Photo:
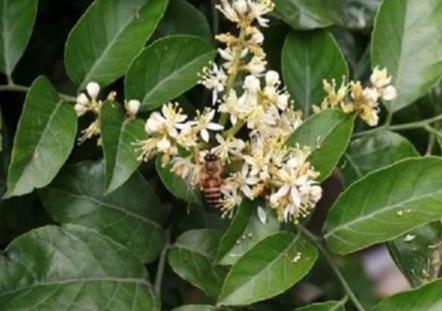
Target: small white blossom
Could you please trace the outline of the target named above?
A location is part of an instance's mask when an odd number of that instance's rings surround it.
[[[239,157],[244,149],[246,145],[243,140],[232,137],[225,139],[222,135],[218,134],[215,137],[218,143],[218,145],[212,148],[211,152],[215,154],[220,158],[222,162],[230,162],[230,157]]]
[[[382,88],[387,85],[390,84],[392,78],[388,75],[387,70],[386,68],[385,68],[381,70],[376,66],[373,70],[373,72],[370,77],[370,80],[374,87],[378,88]]]
[[[129,116],[135,116],[138,112],[141,104],[139,100],[137,100],[131,99],[133,100],[126,101],[125,104],[125,108]]]
[[[395,99],[397,96],[398,95],[397,92],[396,88],[394,86],[388,85],[390,86],[385,87],[382,92],[382,99],[387,101],[391,101]]]
[[[89,82],[86,86],[86,90],[88,94],[91,98],[95,100],[97,97],[100,90],[100,87],[98,83],[94,82]]]
[[[212,64],[212,67],[205,67],[202,74],[201,79],[199,83],[205,86],[207,89],[212,90],[212,105],[214,105],[218,98],[218,93],[224,92],[226,82],[227,80],[227,76],[222,68],[218,67],[216,64]]]

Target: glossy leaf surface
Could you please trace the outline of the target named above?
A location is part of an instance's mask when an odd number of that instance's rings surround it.
[[[95,229],[104,235],[124,245],[144,262],[149,262],[157,258],[165,242],[165,234],[160,225],[162,209],[161,203],[148,182],[138,173],[134,174],[126,183],[115,191],[108,195],[103,195],[104,183],[104,168],[102,163],[81,162],[65,167],[51,184],[40,192],[40,196],[45,207],[51,216],[58,222],[79,224]]]
[[[168,258],[169,263],[173,270],[182,278],[205,292],[209,297],[216,298],[220,290],[226,271],[221,267],[215,267],[213,263],[218,243],[221,236],[221,232],[213,229],[203,229],[197,230],[187,231],[179,237],[171,248]]]
[[[309,118],[297,129],[293,133],[287,141],[287,145],[292,146],[300,145],[301,146],[309,146],[312,152],[308,159],[316,170],[320,173],[319,180],[324,181],[333,171],[348,145],[350,140],[353,129],[354,116],[350,114],[346,114],[340,111],[332,109],[328,109],[314,115]]]
[[[168,4],[168,0],[95,0],[74,27],[70,33],[67,40],[64,54],[66,72],[72,81],[80,86],[79,89],[83,89],[87,82],[93,81],[106,85],[123,75],[132,60],[140,51],[155,29],[163,15]]]
[[[142,109],[151,110],[157,108],[180,95],[195,85],[200,78],[199,74],[206,65],[213,59],[215,52],[212,46],[204,40],[198,37],[185,35],[177,35],[160,39],[145,49],[137,57],[131,65],[127,73],[125,81],[125,92],[128,97],[137,99],[142,102]]]
[[[325,238],[329,248],[340,254],[347,254],[376,243],[390,240],[418,226],[442,218],[442,210],[440,206],[442,199],[442,159],[433,157],[417,158],[404,160],[386,168],[373,172],[352,185],[339,197],[334,206],[329,212],[324,226]]]
[[[138,311],[144,310],[160,311],[159,303],[146,279],[147,274],[142,264],[121,245],[113,242],[104,236],[94,231],[81,226],[67,225],[62,227],[48,226],[31,231],[14,240],[6,250],[5,255],[0,255],[0,304],[3,311],[32,310],[58,311],[77,310],[129,310]]]
[[[442,309],[442,295],[440,295],[442,288],[442,280],[438,280],[413,290],[403,292],[388,298],[373,308],[372,311],[390,311],[394,310],[407,311],[438,311]]]
[[[431,89],[442,77],[442,41],[440,30],[442,26],[442,7],[439,0],[424,0],[420,1],[405,0],[401,1],[383,1],[376,19],[372,43],[371,57],[373,66],[386,67],[393,78],[393,83],[398,89],[398,98],[386,106],[391,110],[396,111],[412,103]]]
[[[396,133],[389,131],[382,131],[373,134],[358,138],[352,141],[345,155],[345,164],[342,170],[344,174],[346,184],[350,184],[354,181],[372,171],[394,163],[405,158],[419,156],[419,154],[411,142],[404,137]]]
[[[218,304],[223,305],[246,305],[273,297],[283,292],[292,286],[304,276],[312,267],[317,257],[317,251],[311,244],[297,236],[285,232],[281,232],[268,237],[257,244],[240,258],[231,269],[225,280],[219,299]]]
[[[128,178],[132,175],[142,161],[138,159],[139,155],[134,144],[138,141],[148,138],[144,128],[144,122],[139,119],[131,118],[126,116],[122,108],[118,103],[110,102],[105,102],[101,109],[100,118],[102,145],[104,153],[106,174],[105,173],[106,185],[106,192],[110,193],[126,182]]]
[[[259,207],[259,203],[243,200],[235,216],[232,220],[229,227],[223,236],[220,242],[216,258],[217,263],[223,265],[232,265],[246,252],[252,248],[256,243],[279,230],[280,226],[275,214],[271,209]],[[262,215],[258,214],[259,208]]]
[[[0,71],[10,76],[24,51],[27,45],[31,35],[37,12],[38,0],[0,0]]]
[[[324,30],[318,30],[310,33],[293,32],[288,35],[285,41],[282,53],[282,71],[285,84],[295,102],[295,106],[303,110],[305,115],[309,115],[312,105],[319,105],[322,101],[325,95],[323,88],[323,79],[330,80],[335,79],[338,84],[344,77],[348,77],[348,68],[344,57],[339,47],[332,34]]]
[[[34,189],[46,186],[55,176],[68,157],[73,147],[77,128],[77,119],[76,114],[72,106],[62,100],[47,78],[40,76],[32,84],[27,94],[15,137],[8,173],[6,197],[21,195],[28,193]]]

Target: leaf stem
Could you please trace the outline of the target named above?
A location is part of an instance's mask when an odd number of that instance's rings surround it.
[[[324,257],[332,269],[332,270],[340,282],[349,299],[350,299],[355,307],[359,311],[366,311],[366,310],[358,299],[346,280],[344,276],[335,263],[334,260],[319,238],[312,233],[307,229],[301,225],[297,225],[298,230],[311,242],[317,247],[320,252]]]
[[[166,243],[160,255],[158,266],[155,279],[154,288],[155,294],[156,292],[159,297],[161,295],[161,291],[162,281],[165,269],[167,256],[170,246],[170,230],[167,230],[167,236]]]
[[[387,125],[381,126],[374,129],[369,130],[357,133],[353,135],[353,138],[356,138],[365,136],[370,135],[379,131],[386,129],[396,131],[411,130],[413,129],[424,128],[430,124],[442,120],[442,114],[441,114],[434,117],[419,121],[402,124],[389,126]]]
[[[0,92],[5,92],[9,91],[18,92],[26,92],[30,89],[29,88],[28,86],[13,84],[15,83],[9,83],[5,85],[0,85]],[[59,93],[60,98],[69,102],[75,102],[76,100],[76,98],[67,94]]]

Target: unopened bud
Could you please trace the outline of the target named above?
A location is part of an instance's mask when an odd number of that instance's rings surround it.
[[[92,99],[96,99],[100,90],[100,87],[98,83],[94,82],[89,82],[86,86],[86,88],[87,92]]]
[[[141,101],[132,99],[132,100],[127,101],[125,104],[125,108],[129,116],[135,116],[139,110],[140,106],[140,102]]]

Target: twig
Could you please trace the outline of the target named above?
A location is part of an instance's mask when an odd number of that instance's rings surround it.
[[[438,121],[442,121],[442,114],[441,114],[434,117],[427,119],[419,121],[402,124],[396,125],[386,126],[388,125],[381,126],[377,128],[357,133],[353,135],[353,138],[361,137],[372,134],[385,129],[395,131],[400,131],[424,128],[428,125]]]
[[[170,246],[170,230],[167,231],[167,236],[166,243],[160,255],[158,266],[156,274],[154,286],[154,290],[157,294],[159,296],[161,295],[161,291],[162,281],[165,269],[167,256]]]
[[[312,233],[304,227],[300,225],[296,226],[303,236],[304,236],[316,246],[320,252],[324,257],[332,269],[334,273],[340,282],[349,299],[350,299],[355,307],[359,311],[367,311],[360,302],[346,280],[344,276],[335,263],[332,257],[323,245],[319,238]]]
[[[22,92],[26,92],[30,89],[28,88],[30,87],[21,85],[13,84],[8,84],[6,85],[0,85],[0,92],[5,91]],[[60,98],[69,102],[75,102],[76,100],[76,98],[72,96],[61,93],[59,93]]]

